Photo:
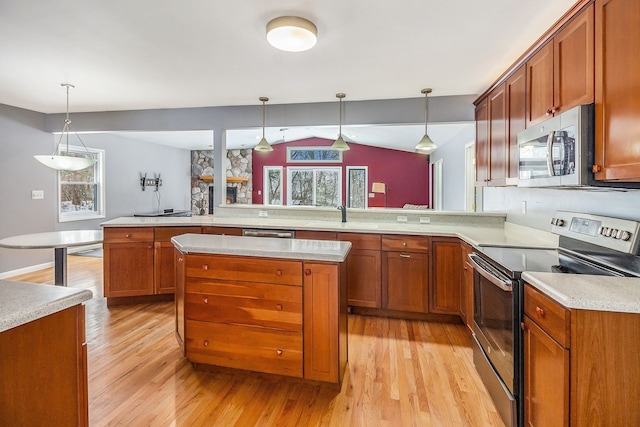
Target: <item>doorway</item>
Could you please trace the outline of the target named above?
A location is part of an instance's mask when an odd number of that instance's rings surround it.
[[[443,159],[439,159],[433,163],[432,177],[433,187],[433,201],[432,205],[435,210],[443,210]]]

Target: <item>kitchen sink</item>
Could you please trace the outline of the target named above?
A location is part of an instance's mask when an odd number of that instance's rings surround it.
[[[310,227],[330,228],[331,229],[339,228],[348,230],[349,229],[377,229],[379,225],[371,223],[353,222],[349,222],[344,223],[337,221],[311,221],[305,224]]]

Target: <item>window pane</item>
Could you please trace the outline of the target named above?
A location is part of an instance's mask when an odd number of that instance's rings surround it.
[[[349,194],[349,207],[358,208],[366,208],[366,192],[367,188],[366,177],[366,173],[365,169],[349,169],[349,176],[348,188]]]
[[[313,205],[313,170],[292,170],[290,182],[291,184],[291,199],[289,203],[293,205],[304,205],[309,206]]]
[[[96,163],[84,169],[77,171],[68,171],[64,170],[60,171],[60,180],[63,182],[88,182],[92,183],[96,182],[95,174],[96,170]],[[79,153],[70,151],[68,152],[61,152],[62,155],[73,157],[92,158],[96,157],[90,153]]]
[[[61,184],[60,188],[61,194],[61,213],[82,212],[94,212],[98,210],[98,207],[96,202],[97,188],[97,184]]]
[[[268,169],[267,193],[267,203],[274,205],[282,205],[281,195],[282,181],[282,169]]]
[[[331,171],[319,170],[316,174],[316,205],[321,206],[336,206],[341,205],[339,197],[339,176],[337,172]]]

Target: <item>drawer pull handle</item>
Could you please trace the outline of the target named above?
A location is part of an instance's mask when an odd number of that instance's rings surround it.
[[[280,349],[277,349],[276,352],[278,356],[281,356],[283,353],[284,352]]]
[[[183,262],[185,260],[181,257],[179,257],[178,260],[179,262]]]
[[[276,307],[277,311],[282,311],[283,309],[283,305],[281,304],[277,304]]]
[[[207,341],[206,339],[203,343],[204,348],[205,347],[208,347],[209,343],[208,339]]]
[[[541,308],[537,306],[536,308],[536,312],[539,316],[544,318],[545,317],[545,313],[544,309]]]
[[[280,269],[276,271],[276,275],[278,276],[282,276],[283,272],[282,274],[282,269],[281,271]]]
[[[209,298],[205,297],[204,296],[203,301],[205,304],[208,304],[208,299]]]
[[[407,247],[407,242],[402,242],[403,247]]]
[[[312,273],[310,269],[306,269],[305,271],[305,275],[310,276]]]
[[[208,270],[208,266],[209,265],[206,264],[202,265],[202,270],[208,271],[206,270]]]
[[[402,258],[411,258],[411,255],[407,254],[400,253],[402,254],[398,255]]]
[[[130,238],[131,236],[131,234],[126,234],[125,236],[126,238]]]
[[[148,249],[153,249],[153,244],[149,244],[148,247]]]
[[[520,325],[522,330],[525,331],[526,331],[526,326],[524,322],[520,322],[522,323]]]

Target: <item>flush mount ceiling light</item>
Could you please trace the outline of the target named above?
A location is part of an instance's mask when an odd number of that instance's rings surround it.
[[[268,22],[266,27],[267,39],[271,45],[281,50],[291,52],[298,52],[305,51],[312,48],[317,43],[317,28],[313,23],[301,17],[289,16],[284,16],[275,18]]]
[[[255,151],[268,152],[273,150],[272,146],[268,142],[265,137],[265,128],[266,108],[265,103],[270,99],[267,97],[259,97],[259,100],[263,103],[262,114],[262,138],[258,144],[254,148]]]
[[[341,130],[342,122],[342,100],[346,95],[343,93],[337,93],[336,96],[339,100],[340,105],[339,120],[339,135],[336,141],[332,144],[330,148],[334,150],[343,151],[351,150],[350,148],[343,138]]]
[[[59,170],[76,171],[84,169],[94,164],[97,161],[91,157],[75,157],[69,155],[69,133],[71,130],[71,122],[69,118],[69,89],[76,86],[66,83],[62,83],[61,86],[66,87],[67,96],[66,113],[66,117],[63,129],[54,151],[52,155],[35,155],[34,158],[44,165],[53,169]],[[59,154],[59,147],[63,138],[66,138],[66,151],[67,155],[63,155]],[[89,155],[90,154],[85,145],[75,131],[74,133]]]
[[[427,132],[428,114],[428,94],[432,92],[432,88],[426,88],[421,90],[421,93],[425,94],[425,133],[423,137],[414,149],[422,153],[429,154],[436,150],[437,148],[436,144],[432,141]]]

